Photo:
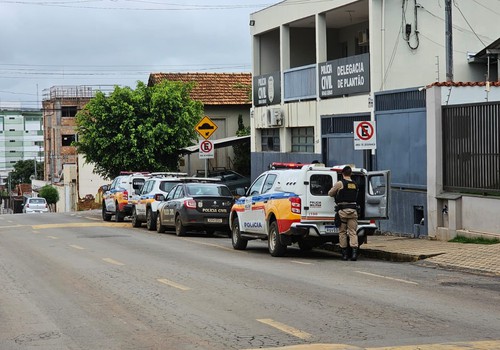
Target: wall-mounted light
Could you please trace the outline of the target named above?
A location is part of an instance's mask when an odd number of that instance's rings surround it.
[[[255,19],[254,21],[253,19],[249,21],[249,26],[254,26],[255,24]]]

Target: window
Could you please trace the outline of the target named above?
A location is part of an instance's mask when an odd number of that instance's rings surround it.
[[[262,175],[254,182],[249,191],[249,193],[251,196],[260,194],[260,190],[263,184],[265,177],[265,175]]]
[[[76,141],[76,135],[72,134],[74,135],[62,135],[62,140],[61,142],[62,146],[71,146],[72,144],[72,142]]]
[[[265,193],[269,191],[272,187],[277,177],[277,175],[275,174],[271,174],[269,175],[268,175],[264,184],[262,191],[262,193]]]
[[[328,191],[333,187],[333,183],[332,176],[330,175],[316,174],[318,175],[312,175],[310,178],[310,193],[313,195],[320,196],[324,196],[328,195]]]
[[[261,129],[261,137],[262,151],[270,151],[279,152],[280,150],[280,144],[279,129],[275,128],[270,128],[272,129]]]
[[[61,116],[64,117],[75,117],[77,112],[77,106],[62,106],[61,109]]]
[[[291,128],[292,134],[292,147],[291,152],[307,152],[314,153],[314,127],[300,127],[298,128]]]

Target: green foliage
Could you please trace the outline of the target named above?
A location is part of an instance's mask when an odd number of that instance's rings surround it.
[[[39,191],[39,196],[45,198],[47,202],[49,205],[57,203],[59,200],[59,194],[57,189],[53,186],[49,185],[44,185]]]
[[[23,183],[31,183],[31,176],[35,174],[35,159],[29,159],[27,160],[23,160],[19,161],[14,164],[14,171],[10,175],[10,187],[13,189],[17,185]],[[44,167],[43,162],[36,162],[37,179],[43,179],[43,169]]]
[[[239,173],[243,175],[250,175],[251,169],[250,142],[245,142],[241,144],[234,145],[233,148],[235,154],[234,165],[234,170]],[[237,136],[243,136],[250,135],[250,127],[244,127],[242,115],[238,115],[238,129],[236,133]]]
[[[477,237],[471,238],[459,235],[454,238],[448,241],[451,242],[461,243],[472,244],[486,244],[484,245],[496,244],[500,243],[500,240],[496,238],[492,238],[490,239],[481,237]]]
[[[192,145],[192,140],[196,140],[195,126],[204,114],[201,102],[193,101],[190,96],[193,85],[189,83],[164,81],[149,88],[142,82],[138,82],[136,90],[126,87],[116,87],[111,95],[107,96],[99,92],[76,117],[78,140],[75,144],[79,153],[84,154],[86,162],[95,163],[95,173],[107,178],[114,178],[122,171],[177,171],[180,156],[179,149]]]

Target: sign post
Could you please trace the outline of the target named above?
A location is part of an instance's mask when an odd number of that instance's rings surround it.
[[[200,141],[199,148],[199,158],[204,159],[205,165],[205,177],[208,177],[208,159],[212,159],[215,157],[214,146],[212,141],[208,140],[213,134],[217,130],[217,126],[208,116],[204,116],[200,122],[195,126],[195,130],[205,139]]]

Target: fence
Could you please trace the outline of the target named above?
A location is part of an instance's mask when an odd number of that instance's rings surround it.
[[[486,103],[443,107],[442,121],[443,135],[443,182],[444,190],[454,192],[463,192],[484,195],[500,195],[500,103]]]

